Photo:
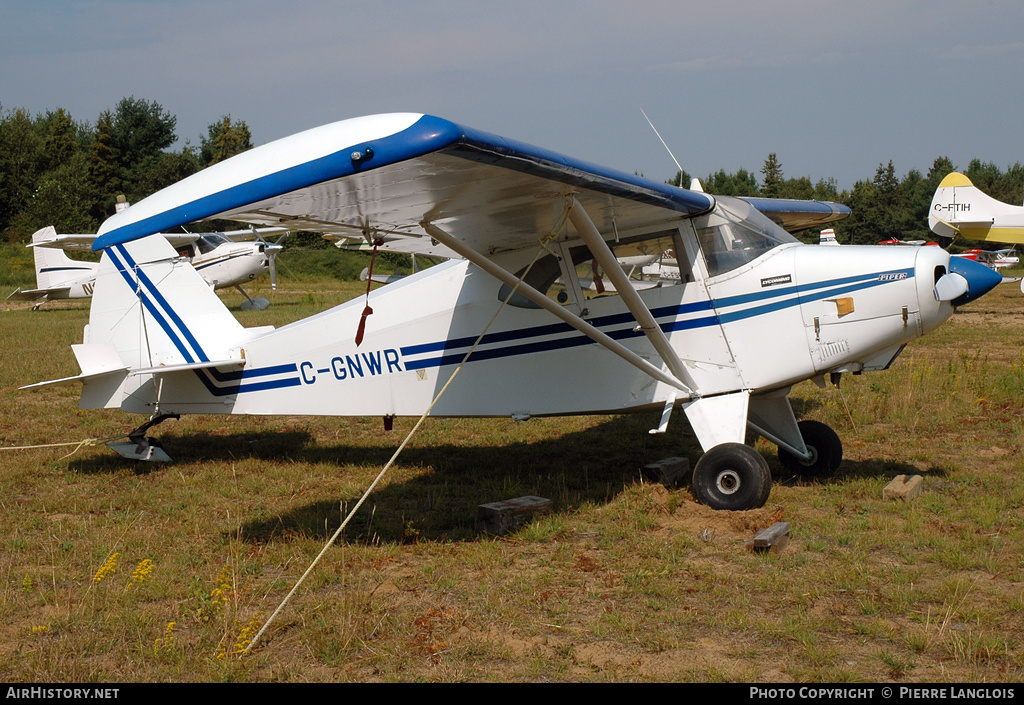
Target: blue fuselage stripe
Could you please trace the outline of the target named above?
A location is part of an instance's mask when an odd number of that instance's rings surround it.
[[[214,369],[207,370],[194,370],[195,374],[211,395],[218,397],[234,395],[245,393],[300,386],[302,382],[298,376],[275,380],[234,384],[224,387],[218,387],[211,381],[210,376],[220,381],[219,377],[229,377],[238,373],[219,373]],[[256,370],[247,371],[239,378],[264,376],[278,373],[271,370],[297,372],[297,365],[291,364]],[[209,376],[203,372],[210,372]]]
[[[915,270],[909,269],[867,274],[722,298],[715,300],[657,307],[651,310],[656,319],[672,318],[658,324],[667,333],[725,324],[754,317],[817,300],[913,278]],[[475,350],[469,361],[484,361],[573,348],[590,344],[591,339],[563,322],[490,334],[481,341],[482,345],[508,343],[514,344]],[[210,395],[218,397],[302,386],[297,363],[285,363],[268,367],[224,372],[217,369],[193,370]],[[431,343],[413,345],[400,348],[405,370],[415,370],[453,365],[462,362],[476,338],[467,336]],[[145,275],[137,269],[127,252],[121,251],[129,266],[123,264],[113,250],[124,250],[119,246],[111,249],[111,257],[119,273],[134,290],[138,285],[128,272],[130,265],[138,273],[140,286],[149,291],[200,354],[204,354],[191,334]],[[643,336],[642,331],[636,330],[632,314],[625,312],[595,318],[588,321],[615,340],[627,340]],[[154,302],[140,290],[140,299],[188,362],[193,361],[186,345]],[[544,336],[560,336],[547,340],[530,340]],[[288,375],[280,379],[264,379],[275,375]],[[738,306],[745,308],[730,311],[724,310]],[[427,355],[419,359],[407,359],[418,355]]]
[[[914,270],[910,268],[880,273],[871,273],[802,285],[721,298],[717,300],[654,308],[651,312],[656,319],[672,316],[675,320],[658,324],[667,333],[730,323],[789,308],[813,301],[869,288],[914,277]],[[420,369],[460,363],[476,338],[462,337],[449,340],[400,348],[403,357],[443,352],[440,356],[404,361],[406,369]],[[468,361],[480,361],[569,348],[589,344],[591,339],[581,333],[551,340],[527,342],[498,348],[474,351]],[[479,344],[519,341],[549,335],[571,333],[576,330],[566,323],[534,327],[486,335]],[[630,328],[603,331],[612,339],[621,340],[642,337],[643,333],[634,329],[635,319],[627,312],[592,319],[588,321],[597,328],[628,324]],[[757,302],[765,302],[735,311],[724,311],[729,308]],[[695,317],[679,319],[680,316],[706,313]]]

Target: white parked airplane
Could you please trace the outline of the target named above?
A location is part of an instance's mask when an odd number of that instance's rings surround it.
[[[821,247],[804,245],[772,221],[825,224],[850,213],[838,204],[717,197],[581,162],[557,153],[417,113],[354,118],[307,131],[227,159],[120,212],[104,222],[94,246],[103,252],[85,338],[74,350],[83,374],[47,383],[82,382],[81,408],[117,408],[154,417],[134,435],[133,457],[149,457],[152,445],[142,432],[167,413],[399,416],[528,416],[661,410],[663,431],[673,407],[681,406],[704,451],[692,474],[697,499],[717,509],[744,509],[765,504],[772,481],[766,459],[743,441],[749,429],[775,442],[784,466],[812,473],[834,471],[843,457],[840,438],[824,423],[797,421],[786,394],[799,381],[888,368],[909,341],[939,326],[956,306],[981,296],[1001,280],[990,269],[934,248]],[[282,327],[243,328],[188,263],[157,233],[195,219],[213,217],[363,238],[381,248],[410,253],[442,249],[454,258],[321,313]],[[672,249],[682,273],[678,284],[635,291],[616,258]],[[590,298],[582,291],[574,265],[596,259],[619,294]],[[570,283],[564,305],[548,295],[549,286],[561,277]],[[461,371],[444,394],[434,400],[465,358]]]
[[[276,256],[282,248],[280,242],[289,231],[285,228],[263,228],[214,233],[163,234],[182,258],[190,262],[208,283],[216,289],[235,287],[246,297],[242,309],[265,309],[270,303],[264,298],[251,298],[240,286],[269,271],[273,289],[276,289]],[[35,289],[17,290],[8,296],[8,300],[37,302],[32,309],[37,309],[47,301],[90,297],[93,293],[98,262],[75,260],[67,256],[63,250],[90,250],[96,235],[58,235],[52,225],[33,233],[32,242],[37,284]],[[276,243],[266,242],[264,235],[284,234]]]

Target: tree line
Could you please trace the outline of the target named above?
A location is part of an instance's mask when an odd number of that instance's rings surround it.
[[[49,224],[64,233],[92,233],[115,211],[116,196],[122,194],[132,203],[210,165],[252,147],[251,134],[245,122],[232,120],[229,114],[210,124],[197,146],[187,142],[177,151],[169,148],[177,142],[176,118],[155,102],[129,97],[122,99],[113,110],[104,110],[94,123],[76,121],[63,107],[34,116],[24,109],[0,110],[0,237],[7,242],[27,242],[34,231]]]
[[[131,203],[215,163],[253,147],[247,123],[224,116],[210,124],[196,146],[187,141],[177,150],[170,149],[177,141],[175,117],[155,102],[126,96],[111,110],[102,111],[94,123],[76,121],[63,107],[34,116],[24,109],[0,110],[0,238],[8,242],[27,242],[34,231],[49,224],[64,233],[92,233],[113,213],[117,195],[123,194]],[[933,239],[926,222],[931,199],[939,182],[951,171],[962,171],[945,156],[937,157],[926,175],[914,169],[899,178],[892,161],[879,165],[873,177],[857,181],[851,190],[838,190],[833,177],[812,183],[808,177],[786,178],[776,153],[769,154],[758,174],[740,168],[735,174],[720,170],[701,180],[704,190],[713,194],[827,200],[850,206],[853,215],[833,225],[842,244],[873,244],[886,239]],[[983,192],[1006,203],[1021,204],[1024,199],[1024,167],[1018,161],[1003,171],[997,165],[973,159],[962,172]],[[689,187],[691,176],[680,171],[668,182]],[[817,241],[817,232],[803,234],[808,241]]]
[[[893,161],[878,166],[872,179],[858,180],[851,190],[838,191],[834,178],[822,179],[813,184],[808,177],[786,178],[776,154],[771,152],[760,171],[761,178],[742,168],[732,175],[722,170],[708,176],[701,183],[706,192],[723,195],[805,199],[839,202],[851,208],[852,215],[834,224],[838,240],[843,244],[873,244],[893,238],[904,240],[935,240],[928,226],[928,213],[934,192],[944,177],[954,171],[961,171],[982,191],[996,199],[1010,204],[1021,204],[1024,197],[1024,167],[1017,161],[1004,172],[997,165],[974,159],[962,170],[946,156],[937,157],[926,175],[913,168],[901,178],[897,176]],[[670,183],[688,185],[691,177],[685,173],[678,173]],[[818,241],[817,231],[800,235],[808,242]],[[973,247],[979,244],[961,243]]]

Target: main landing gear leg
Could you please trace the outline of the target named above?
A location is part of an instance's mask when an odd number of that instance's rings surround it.
[[[749,406],[748,427],[778,445],[778,456],[781,463],[790,472],[806,476],[823,476],[836,472],[842,460],[842,444],[837,434],[826,424],[812,420],[797,421],[785,393],[776,393],[752,398]]]

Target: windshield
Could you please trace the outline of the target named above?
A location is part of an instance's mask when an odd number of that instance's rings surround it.
[[[766,252],[783,244],[797,242],[795,238],[770,220],[747,202],[732,197],[716,196],[716,208],[712,213],[697,219],[694,223],[700,247],[708,269],[709,276],[713,277],[730,271],[755,259]]]
[[[230,239],[219,233],[214,233],[201,236],[196,242],[199,251],[204,254],[211,252],[219,246],[223,244],[232,242]]]

